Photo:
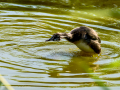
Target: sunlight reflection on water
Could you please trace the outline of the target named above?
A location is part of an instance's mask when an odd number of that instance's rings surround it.
[[[119,74],[119,68],[113,69],[112,67],[108,70],[105,66],[109,64],[115,60],[113,59],[118,59],[120,55],[119,51],[119,31],[118,27],[114,26],[108,26],[112,21],[117,23],[116,18],[110,17],[106,18],[106,16],[99,16],[95,13],[90,10],[72,10],[68,8],[58,8],[54,6],[36,5],[25,5],[21,4],[5,3],[6,7],[5,9],[1,10],[0,19],[0,26],[1,24],[0,30],[1,34],[0,35],[0,48],[1,46],[0,54],[1,52],[0,61],[0,72],[16,90],[22,89],[25,90],[42,89],[40,88],[47,89],[70,89],[81,89],[85,90],[89,89],[96,90],[96,89],[101,90],[101,89],[95,81],[91,75],[93,74],[97,75],[106,86],[110,86],[114,90],[120,87],[113,87],[115,86],[119,86],[120,83],[118,78]],[[102,40],[101,47],[102,45],[102,50],[101,54],[97,55],[87,55],[82,53],[76,46],[69,42],[65,40],[61,40],[60,42],[44,42],[49,38],[55,33],[60,32],[70,32],[74,28],[85,25],[95,29],[98,33]],[[14,9],[11,7],[17,7],[19,10]],[[34,9],[35,10],[31,10],[31,8]],[[108,77],[108,80],[105,78]],[[111,20],[108,18],[112,18]]]

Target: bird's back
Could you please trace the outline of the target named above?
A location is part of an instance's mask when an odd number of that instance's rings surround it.
[[[92,39],[90,40],[98,40],[100,44],[101,41],[97,33],[91,28],[84,26],[82,26],[74,29],[70,32],[73,36],[73,42],[76,41],[77,41],[81,39],[88,40]]]

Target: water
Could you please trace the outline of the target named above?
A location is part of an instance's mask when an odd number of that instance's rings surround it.
[[[89,90],[87,89],[96,90],[110,90],[108,89],[116,90],[120,90],[120,74],[119,67],[109,66],[113,62],[120,58],[120,29],[119,31],[120,25],[120,18],[116,16],[119,15],[119,7],[112,8],[86,9],[75,9],[75,7],[69,8],[62,7],[58,7],[53,5],[45,5],[12,3],[5,2],[1,2],[0,5],[0,54],[1,52],[0,59],[0,72],[12,86],[16,90],[62,90],[60,89],[69,90],[73,90],[73,89],[77,90],[81,89],[82,90]],[[70,32],[74,28],[78,27],[81,26],[88,26],[94,29],[99,35],[102,41],[101,46],[102,46],[102,50],[101,54],[92,56],[86,55],[81,55],[80,50],[76,46],[69,42],[63,39],[59,42],[45,42],[45,40],[49,39],[54,33],[59,32]],[[99,78],[103,85],[107,86],[109,88],[102,88],[98,82],[97,84],[95,77]]]

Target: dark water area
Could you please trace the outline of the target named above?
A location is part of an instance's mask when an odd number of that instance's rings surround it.
[[[120,55],[120,39],[119,41],[120,35],[120,6],[119,8],[120,0],[98,0],[94,1],[84,0],[40,0],[24,0],[24,2],[21,0],[1,0],[0,5],[0,54],[1,52],[0,59],[0,73],[12,86],[16,90],[62,90],[60,89],[69,90],[89,90],[87,89],[94,90],[120,90],[120,69],[119,65]],[[63,39],[59,42],[45,42],[45,40],[49,39],[54,33],[59,32],[70,32],[74,28],[82,26],[87,26],[93,28],[97,32],[103,42],[101,44],[102,50],[101,54],[95,55],[82,55],[80,50],[73,44]]]

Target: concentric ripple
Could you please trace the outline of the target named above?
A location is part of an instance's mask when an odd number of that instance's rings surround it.
[[[103,84],[109,87],[114,90],[118,87],[114,86],[120,86],[120,77],[119,79],[120,73],[119,68],[115,68],[109,67],[109,69],[105,66],[112,62],[116,59],[119,59],[120,55],[120,34],[119,36],[120,31],[118,26],[119,20],[109,15],[104,16],[97,14],[95,10],[91,11],[86,10],[82,11],[83,10],[74,10],[66,8],[66,9],[62,8],[58,8],[53,6],[37,5],[27,5],[8,3],[1,3],[0,6],[1,10],[0,11],[0,53],[1,53],[0,58],[0,72],[7,80],[16,90],[30,90],[37,89],[35,90],[42,89],[40,90],[46,89],[50,90],[57,89],[61,90],[62,88],[67,89],[82,89],[86,90],[87,87],[92,90],[101,89],[93,76],[93,74],[98,77]],[[92,56],[88,55],[83,55],[81,51],[77,47],[71,43],[63,39],[59,42],[44,42],[52,35],[57,32],[68,32],[75,28],[81,26],[88,26],[94,29],[99,35],[102,41],[101,45],[102,47],[102,51],[100,55],[96,55]],[[110,9],[105,11],[112,11]],[[18,10],[14,9],[18,7]],[[103,11],[101,9],[100,13]]]

